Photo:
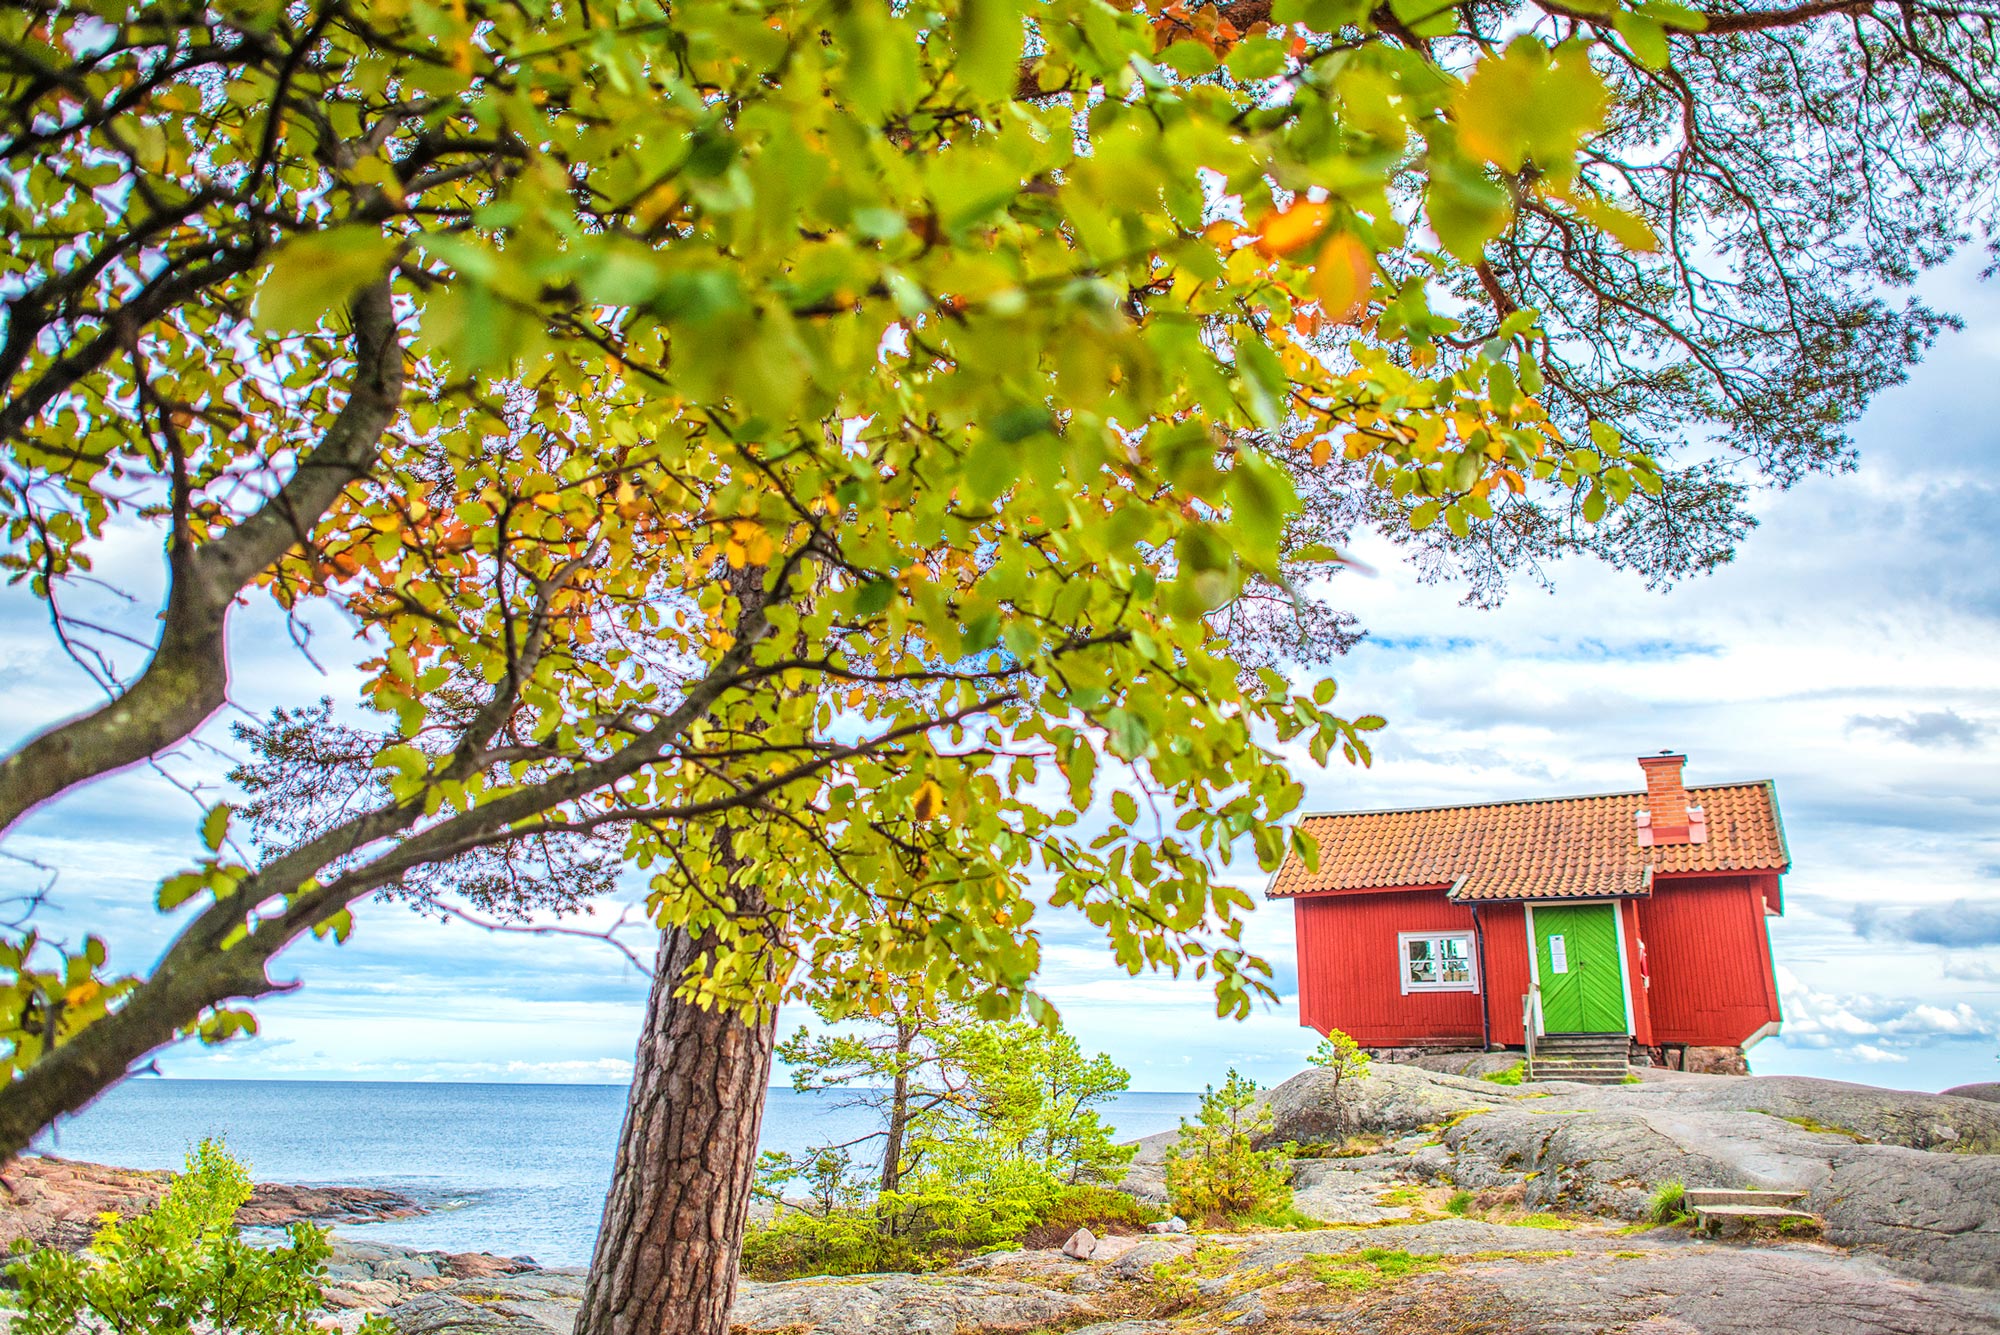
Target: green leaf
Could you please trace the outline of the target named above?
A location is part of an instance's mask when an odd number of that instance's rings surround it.
[[[206,847],[212,852],[219,851],[226,836],[233,810],[229,804],[218,804],[206,813],[201,825],[201,837]]]
[[[1273,78],[1285,71],[1287,60],[1285,44],[1272,37],[1255,37],[1239,42],[1230,52],[1226,65],[1232,76],[1243,81],[1250,82]]]
[[[1135,711],[1116,707],[1108,712],[1105,719],[1108,735],[1108,745],[1113,754],[1127,760],[1140,759],[1153,748],[1151,728],[1146,719]]]
[[[1158,57],[1158,61],[1184,77],[1193,78],[1213,72],[1220,64],[1214,53],[1204,44],[1183,38],[1171,44]]]
[[[1457,6],[1440,0],[1390,0],[1390,11],[1417,37],[1438,37],[1452,34],[1457,30],[1459,22]]]
[[[314,937],[323,938],[331,934],[337,943],[344,943],[351,934],[353,927],[352,911],[344,908],[311,928]]]
[[[1709,21],[1707,15],[1700,11],[1672,0],[1645,0],[1636,7],[1638,12],[1658,21],[1670,28],[1690,32],[1701,32],[1707,29]]]
[[[207,886],[207,877],[200,871],[187,871],[175,875],[162,882],[156,897],[157,907],[163,912],[171,911],[187,901]]]
[[[1129,826],[1137,820],[1139,811],[1136,801],[1127,790],[1120,789],[1113,792],[1112,799],[1113,814],[1122,822]]]
[[[856,591],[853,608],[858,616],[871,617],[887,609],[896,596],[897,586],[893,580],[884,578],[871,580],[865,583]]]
[[[1239,453],[1235,466],[1228,475],[1228,489],[1235,523],[1251,540],[1254,548],[1247,554],[1254,562],[1263,563],[1274,557],[1283,527],[1296,503],[1296,495],[1288,474],[1253,451],[1245,450]]]
[[[256,327],[265,333],[285,333],[313,329],[328,311],[348,301],[360,288],[382,275],[397,248],[397,242],[372,227],[348,225],[286,241],[276,252],[256,292],[253,314]]]
[[[1662,69],[1670,60],[1670,50],[1664,26],[1658,20],[1639,13],[1622,10],[1615,15],[1613,22],[1616,31],[1624,38],[1636,58],[1648,69]]]
[[[1513,214],[1507,193],[1472,164],[1459,159],[1440,159],[1434,163],[1431,182],[1426,198],[1428,220],[1440,241],[1449,252],[1470,264],[1482,259],[1486,243],[1499,235]]]
[[[959,54],[955,70],[968,89],[984,101],[1002,101],[1012,96],[1019,79],[1019,67],[1024,51],[1023,26],[1018,0],[965,0],[957,33]]]
[[[1268,430],[1276,430],[1282,423],[1289,399],[1289,381],[1278,358],[1256,334],[1247,332],[1238,338],[1235,345],[1237,367],[1243,378],[1250,402],[1250,411],[1257,424]]]

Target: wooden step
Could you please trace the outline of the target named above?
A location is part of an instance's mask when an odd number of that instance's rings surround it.
[[[1806,1196],[1807,1192],[1746,1189],[1689,1188],[1684,1193],[1684,1204],[1690,1209],[1709,1207],[1772,1207],[1788,1210],[1798,1205]]]
[[[1812,1213],[1783,1206],[1753,1205],[1711,1205],[1694,1207],[1697,1231],[1717,1235],[1750,1228],[1762,1224],[1778,1224],[1790,1220],[1799,1220],[1817,1225],[1821,1222]]]
[[[1539,1071],[1530,1071],[1529,1078],[1531,1082],[1538,1083],[1555,1081],[1595,1085],[1615,1085],[1624,1083],[1628,1074],[1621,1070],[1600,1070],[1556,1071],[1544,1069]]]
[[[1629,1052],[1629,1046],[1625,1044],[1579,1044],[1571,1045],[1542,1042],[1537,1044],[1536,1057],[1586,1054],[1595,1055],[1608,1055],[1622,1058]]]

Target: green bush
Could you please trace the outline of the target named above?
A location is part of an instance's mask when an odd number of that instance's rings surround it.
[[[1144,1205],[1122,1191],[1102,1186],[1068,1187],[1041,1216],[1017,1241],[1023,1247],[1058,1246],[1079,1228],[1088,1228],[1098,1236],[1117,1231],[1136,1232],[1163,1216],[1161,1212]]]
[[[1474,1194],[1470,1191],[1463,1188],[1454,1192],[1447,1202],[1446,1209],[1451,1215],[1464,1216],[1469,1212],[1474,1200]]]
[[[753,1224],[746,1230],[740,1265],[744,1274],[754,1279],[772,1281],[811,1275],[841,1275],[934,1269],[951,1258],[923,1250],[908,1237],[884,1233],[872,1211],[844,1210],[823,1216],[788,1209],[766,1224]]]
[[[1671,1224],[1683,1221],[1691,1216],[1685,1201],[1686,1187],[1681,1179],[1671,1179],[1660,1184],[1651,1197],[1648,1214],[1652,1222],[1659,1224]]]
[[[1101,1235],[1117,1230],[1136,1231],[1160,1215],[1119,1191],[1101,1186],[1066,1187],[1047,1195],[1036,1190],[993,1193],[990,1189],[954,1194],[942,1189],[895,1193],[873,1203],[823,1213],[788,1208],[767,1224],[753,1225],[746,1233],[740,1268],[751,1278],[769,1281],[809,1276],[933,1270],[996,1246],[1057,1247],[1080,1227]]]
[[[1289,1145],[1258,1151],[1253,1146],[1256,1138],[1272,1130],[1270,1109],[1256,1104],[1257,1085],[1231,1068],[1222,1087],[1206,1090],[1196,1122],[1181,1121],[1179,1140],[1167,1151],[1165,1173],[1167,1191],[1177,1211],[1188,1220],[1228,1219],[1284,1209],[1291,1203]]]
[[[321,1335],[315,1314],[322,1307],[324,1263],[330,1251],[325,1230],[303,1222],[287,1227],[288,1245],[263,1248],[244,1240],[234,1218],[253,1190],[247,1171],[217,1141],[205,1140],[188,1156],[185,1172],[176,1176],[158,1206],[130,1220],[107,1222],[81,1255],[17,1242],[18,1259],[7,1270],[20,1295],[12,1335],[69,1335],[92,1327],[119,1335],[193,1335],[197,1330],[226,1332],[230,1335]],[[388,1335],[389,1326],[370,1317],[361,1328],[368,1335]]]

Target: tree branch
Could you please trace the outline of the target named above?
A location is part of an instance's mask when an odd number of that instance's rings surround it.
[[[158,646],[143,672],[113,700],[43,731],[0,760],[0,834],[41,803],[81,783],[135,764],[190,735],[227,701],[226,623],[229,609],[247,586],[309,532],[346,487],[373,469],[382,438],[400,407],[404,375],[403,352],[397,333],[388,276],[357,294],[351,305],[356,367],[350,395],[317,447],[302,459],[288,482],[238,525],[194,550],[168,535],[169,585]]]

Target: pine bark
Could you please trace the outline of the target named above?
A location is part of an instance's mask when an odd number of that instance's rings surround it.
[[[617,1158],[575,1335],[727,1335],[775,1045],[776,1014],[751,1024],[731,1009],[706,1010],[674,996],[675,985],[714,942],[673,929],[663,935]]]

